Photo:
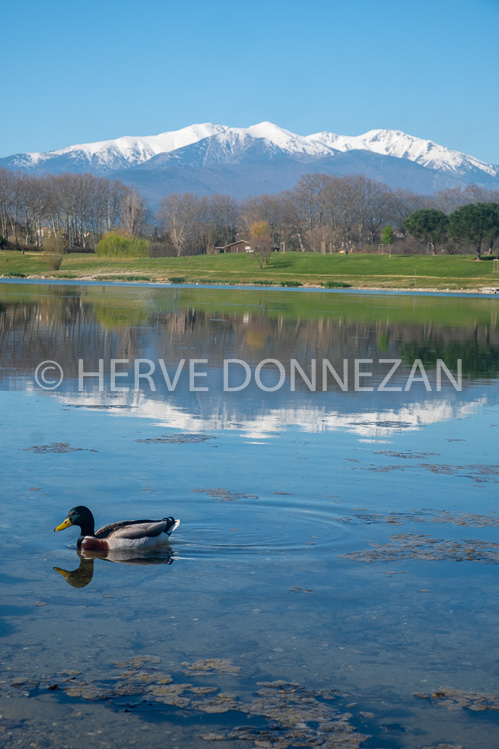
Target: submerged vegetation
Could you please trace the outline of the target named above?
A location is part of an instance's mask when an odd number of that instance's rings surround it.
[[[56,674],[47,679],[37,677],[14,681],[11,685],[16,690],[21,690],[25,697],[56,696],[61,693],[75,701],[100,702],[115,710],[132,710],[139,715],[149,713],[157,715],[161,710],[170,716],[169,708],[176,707],[176,714],[190,720],[195,719],[199,738],[207,742],[244,741],[253,746],[281,749],[300,746],[322,747],[326,749],[358,749],[371,736],[363,731],[375,716],[357,709],[355,713],[347,711],[348,695],[333,689],[316,690],[285,680],[261,681],[256,683],[251,694],[246,696],[246,690],[238,690],[238,679],[241,675],[241,668],[225,658],[200,659],[192,663],[184,662],[174,671],[166,672],[160,667],[161,659],[155,656],[145,655],[126,659],[111,666],[106,680],[87,680],[77,671]],[[216,681],[225,677],[232,677],[233,681],[229,692],[222,691]],[[208,721],[205,716],[229,714],[231,721]],[[235,721],[244,717],[244,725],[235,725]]]

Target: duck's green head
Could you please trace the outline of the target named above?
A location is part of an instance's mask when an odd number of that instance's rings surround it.
[[[76,525],[80,527],[82,535],[93,535],[94,531],[94,519],[90,510],[84,506],[78,506],[73,508],[69,511],[68,515],[64,521],[53,530],[56,531],[60,531],[72,525]]]

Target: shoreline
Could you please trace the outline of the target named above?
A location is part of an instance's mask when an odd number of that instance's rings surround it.
[[[203,283],[195,282],[171,283],[167,280],[147,280],[140,281],[121,278],[114,281],[109,278],[104,279],[90,275],[82,276],[78,278],[67,278],[55,276],[43,276],[33,274],[25,277],[5,276],[0,274],[0,283],[52,283],[74,285],[82,284],[145,287],[150,286],[180,288],[239,288],[247,290],[300,291],[356,293],[360,292],[435,294],[458,295],[478,295],[482,297],[499,297],[499,293],[485,292],[480,288],[468,288],[454,289],[443,287],[402,287],[358,286],[353,285],[347,288],[326,288],[321,285],[305,283],[298,287],[287,287],[279,285],[256,284],[249,284],[233,282]]]

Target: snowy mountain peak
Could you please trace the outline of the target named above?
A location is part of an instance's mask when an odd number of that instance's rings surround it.
[[[161,159],[163,164],[174,162],[203,167],[209,163],[235,164],[247,161],[269,163],[277,158],[287,158],[296,163],[315,165],[313,170],[323,168],[335,170],[333,162],[353,151],[350,162],[360,173],[366,160],[365,152],[400,161],[400,168],[410,162],[448,179],[463,179],[469,182],[499,178],[499,168],[462,153],[441,146],[433,141],[417,138],[398,130],[374,129],[358,136],[345,136],[326,131],[304,136],[299,135],[266,121],[245,128],[239,128],[205,122],[150,136],[123,136],[116,139],[76,145],[44,153],[23,153],[0,159],[0,166],[43,173],[81,172],[86,171],[101,175],[119,172],[121,178],[125,170],[150,164],[151,170]],[[394,168],[386,163],[383,168]]]
[[[497,176],[498,172],[497,168],[475,158],[442,146],[430,140],[421,139],[407,134],[399,130],[375,129],[358,136],[343,136],[325,132],[319,133],[308,137],[344,152],[354,150],[365,150],[384,155],[411,161],[431,169],[455,173],[464,173],[474,168],[491,176]]]
[[[154,136],[123,136],[115,139],[75,145],[43,153],[34,153],[18,154],[13,157],[15,167],[43,166],[65,157],[78,163],[86,162],[95,169],[103,173],[142,163],[160,153],[167,153],[197,142],[205,138],[222,133],[228,129],[224,126],[203,123],[193,125],[174,131],[168,131]]]

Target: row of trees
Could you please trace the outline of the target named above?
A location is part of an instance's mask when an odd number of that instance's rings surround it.
[[[454,214],[468,206],[484,203],[499,204],[499,192],[473,186],[462,189],[454,188],[441,191],[434,196],[422,196],[406,190],[393,190],[386,185],[359,175],[343,177],[315,174],[301,177],[294,189],[275,195],[264,195],[247,199],[239,204],[227,196],[217,195],[205,198],[189,193],[169,195],[162,200],[157,216],[161,232],[157,237],[177,255],[194,254],[233,241],[237,236],[259,242],[260,246],[299,251],[336,252],[362,251],[377,246],[382,242],[391,244],[409,234],[420,241],[433,242],[424,232],[411,231],[407,219],[419,211],[430,211],[444,217],[445,228],[439,235],[437,243],[452,253],[475,242],[462,231],[449,231],[447,213]]]
[[[143,199],[137,192],[119,182],[93,176],[89,174],[74,174],[50,175],[41,177],[14,172],[0,167],[0,235],[5,239],[9,239],[15,247],[50,245],[62,242],[69,249],[93,250],[101,235],[118,227],[133,235],[138,235],[142,228],[147,209]]]
[[[267,251],[275,248],[298,251],[351,252],[400,241],[408,234],[425,243],[431,251],[441,250],[458,251],[460,246],[472,246],[480,253],[485,242],[490,250],[497,236],[491,227],[499,199],[499,193],[476,186],[443,190],[432,196],[422,196],[406,190],[394,190],[384,184],[360,175],[341,177],[319,174],[302,175],[293,189],[276,195],[260,195],[239,202],[227,195],[198,196],[191,193],[171,194],[163,198],[156,214],[152,214],[141,195],[135,190],[119,182],[84,174],[51,175],[39,177],[0,168],[0,235],[14,246],[39,246],[58,250],[94,250],[100,238],[108,232],[117,232],[135,238],[150,238],[153,252],[181,256],[206,252],[240,238],[249,239]],[[487,216],[480,231],[466,229],[472,220],[476,225],[477,210]]]

